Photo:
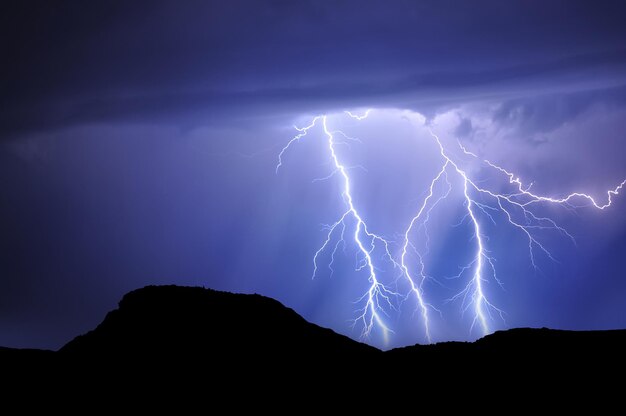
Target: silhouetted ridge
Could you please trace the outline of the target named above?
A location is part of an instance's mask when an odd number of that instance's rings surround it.
[[[196,287],[164,286],[150,286],[127,293],[121,300],[118,309],[111,311],[95,329],[72,340],[57,353],[47,351],[0,348],[0,359],[5,368],[13,366],[21,375],[25,365],[33,364],[42,368],[51,363],[49,374],[71,368],[78,369],[82,377],[103,372],[129,374],[144,380],[153,376],[162,379],[164,373],[177,374],[199,371],[222,374],[226,378],[240,374],[256,374],[257,380],[269,371],[280,371],[297,379],[313,372],[327,376],[343,376],[350,381],[356,373],[366,378],[376,374],[385,379],[409,372],[445,379],[448,372],[485,372],[503,379],[522,372],[543,372],[546,368],[562,377],[580,370],[590,373],[621,369],[625,367],[626,331],[567,331],[544,329],[517,329],[496,332],[475,342],[451,342],[398,348],[385,353],[332,331],[307,322],[295,312],[272,299],[258,295],[235,294]]]
[[[53,391],[64,401],[83,400],[93,394],[91,407],[121,401],[117,409],[124,409],[128,398],[136,400],[144,410],[146,403],[161,407],[162,400],[171,400],[178,406],[194,402],[193,409],[212,410],[218,401],[225,410],[241,404],[255,408],[267,398],[289,404],[291,411],[299,411],[330,396],[337,399],[326,405],[330,412],[340,402],[388,405],[395,398],[403,405],[433,399],[444,408],[491,395],[511,400],[514,407],[546,392],[565,391],[564,401],[588,396],[593,387],[602,385],[601,390],[617,387],[616,397],[621,397],[620,382],[625,365],[626,331],[563,331],[544,329],[518,329],[497,332],[474,342],[449,342],[431,345],[417,345],[384,352],[307,322],[295,312],[276,301],[262,296],[235,294],[194,287],[151,286],[128,293],[95,329],[70,341],[59,352],[0,348],[0,363],[4,380],[17,394],[4,389],[6,399],[27,393],[28,399],[19,403],[47,403],[40,398]],[[578,388],[581,394],[572,394]]]
[[[309,323],[291,309],[287,308],[275,300],[263,296],[236,294],[195,287],[165,286],[150,286],[130,292],[124,296],[117,309],[109,313],[101,324],[94,330],[71,341],[61,349],[61,353],[76,355],[102,355],[148,357],[178,356],[182,357],[223,356],[229,355],[248,361],[270,357],[280,357],[285,360],[291,354],[303,360],[309,359],[367,353],[379,353],[376,349],[354,341],[331,330]]]
[[[624,369],[626,362],[623,357],[626,350],[626,330],[580,331],[555,330],[544,328],[536,329],[526,328],[520,328],[503,331],[498,331],[473,342],[448,342],[430,345],[416,345],[392,350],[384,355],[393,363],[405,363],[407,367],[412,369],[423,368],[422,363],[426,362],[429,369],[448,368],[456,370],[488,370],[492,373],[506,378],[510,376],[507,372],[543,372],[547,370],[563,372],[559,377],[572,372],[581,371],[591,373],[602,372],[603,368]]]

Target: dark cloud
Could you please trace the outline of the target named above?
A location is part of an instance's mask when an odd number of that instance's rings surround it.
[[[577,92],[565,94],[541,95],[511,100],[502,103],[493,115],[494,121],[499,124],[514,127],[521,136],[539,133],[548,133],[577,118],[594,107],[601,106],[604,111],[622,107],[626,105],[626,87],[621,86],[615,88]]]
[[[0,102],[5,110],[0,117],[0,136],[30,129],[69,125],[94,120],[165,118],[177,122],[177,115],[199,112],[228,116],[249,108],[291,108],[312,109],[372,102],[428,106],[459,99],[463,95],[476,96],[510,90],[524,82],[541,85],[559,78],[575,83],[598,76],[624,82],[626,5],[617,1],[584,2],[578,1],[517,2],[481,1],[469,6],[457,1],[352,1],[318,2],[238,1],[228,2],[88,2],[70,1],[58,2],[28,1],[3,3],[0,52],[4,63],[0,79]]]
[[[232,88],[185,90],[148,90],[139,92],[107,92],[97,96],[79,95],[69,98],[44,98],[8,106],[6,111],[0,115],[0,125],[6,133],[36,129],[62,127],[89,122],[116,121],[144,122],[154,120],[197,124],[197,120],[204,122],[217,119],[236,118],[249,111],[264,113],[280,111],[331,111],[338,108],[363,105],[398,106],[412,107],[426,114],[432,113],[433,109],[454,103],[479,99],[488,94],[504,96],[519,95],[516,91],[522,85],[532,90],[551,89],[551,81],[561,88],[576,89],[574,81],[568,82],[567,78],[575,78],[582,73],[608,65],[614,68],[626,64],[626,53],[603,53],[565,59],[560,61],[475,72],[449,72],[427,73],[397,79],[354,81],[319,83],[314,78],[309,86],[258,87],[241,89]],[[534,108],[523,99],[515,99],[502,106],[495,116],[500,122],[532,116]],[[563,99],[566,111],[589,106],[599,95],[620,96],[623,86],[612,91],[578,94],[572,102]],[[554,112],[538,110],[547,123],[559,121],[548,119]],[[618,74],[603,81],[626,82],[626,77]],[[549,99],[543,104],[549,110],[555,99]]]

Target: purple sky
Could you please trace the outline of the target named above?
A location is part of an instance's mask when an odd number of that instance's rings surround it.
[[[376,231],[391,237],[403,229],[423,197],[438,153],[426,140],[426,127],[432,128],[452,147],[458,141],[478,155],[515,172],[537,192],[557,196],[580,190],[599,198],[626,177],[626,7],[621,1],[478,1],[471,4],[461,1],[238,1],[130,2],[34,1],[6,2],[1,7],[0,148],[0,345],[55,348],[97,324],[126,291],[149,284],[189,284],[273,296],[312,321],[357,338],[360,331],[349,326],[367,277],[354,272],[354,249],[338,257],[336,273],[311,280],[312,256],[325,239],[320,225],[333,222],[342,209],[338,179],[311,182],[329,173],[327,150],[319,129],[291,149],[279,174],[274,173],[279,150],[294,136],[293,124],[304,125],[316,114],[340,114],[346,109],[374,108],[371,118],[357,124],[336,116],[336,126],[363,140],[341,156],[368,169],[354,171],[356,200]],[[494,318],[493,329],[517,326],[545,326],[576,329],[626,327],[626,283],[622,263],[626,248],[626,200],[620,195],[609,210],[545,208],[577,239],[577,244],[553,234],[540,235],[556,256],[557,263],[541,258],[538,273],[528,263],[528,254],[514,230],[494,228],[491,247],[500,258],[498,272],[505,288],[490,288],[491,297],[506,313],[506,324]],[[450,231],[456,211],[451,204],[434,224],[430,274],[442,280],[465,260],[469,240],[462,230]],[[476,339],[458,305],[444,302],[456,288],[433,285],[425,288],[445,314],[436,324],[437,339]],[[410,322],[405,313],[389,320],[397,326],[393,346],[424,341],[418,322]],[[407,130],[401,111],[424,115],[425,126]]]

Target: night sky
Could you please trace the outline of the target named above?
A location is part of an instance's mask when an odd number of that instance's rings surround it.
[[[333,276],[324,262],[313,280],[313,256],[326,237],[322,224],[334,223],[343,212],[340,178],[332,174],[324,133],[319,125],[287,151],[278,174],[275,170],[280,149],[316,115],[328,113],[330,126],[360,140],[340,149],[353,177],[355,201],[372,230],[395,241],[391,250],[398,255],[400,235],[423,200],[440,159],[427,130],[432,129],[449,147],[458,145],[517,174],[536,193],[557,197],[581,191],[606,204],[607,192],[626,179],[626,4],[622,1],[420,1],[268,0],[246,1],[23,1],[3,1],[0,11],[0,346],[55,348],[98,324],[125,292],[150,284],[195,285],[274,297],[313,322],[358,339],[362,329],[351,325],[367,286],[367,272],[354,270],[359,255],[349,240],[337,251]],[[485,286],[491,301],[506,314],[490,318],[490,330],[522,326],[580,329],[626,328],[626,198],[619,194],[604,211],[576,199],[570,206],[545,206],[538,209],[572,234],[576,242],[553,230],[537,230],[537,239],[551,251],[554,261],[536,251],[536,270],[529,260],[528,243],[519,231],[484,218],[501,287],[491,281]],[[467,262],[475,244],[463,220],[463,203],[455,193],[431,219],[427,275],[423,290],[441,314],[432,310],[434,341],[481,337],[459,301],[448,301],[465,283],[451,277]],[[368,342],[385,348],[425,341],[422,325],[409,299],[384,319],[395,332],[386,346],[375,329]],[[345,109],[361,113],[372,108],[371,116],[359,122],[344,115]],[[379,271],[392,286],[395,271],[388,264]],[[481,166],[470,168],[484,184],[490,180]]]

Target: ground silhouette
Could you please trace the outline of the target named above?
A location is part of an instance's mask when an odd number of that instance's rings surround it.
[[[384,352],[308,322],[291,309],[270,298],[258,295],[235,294],[196,287],[164,286],[149,286],[124,295],[117,309],[108,313],[102,323],[93,330],[70,341],[58,351],[26,350],[0,348],[0,362],[5,371],[31,369],[46,375],[61,371],[74,373],[76,379],[85,380],[105,374],[114,374],[127,382],[142,380],[180,380],[172,376],[192,373],[218,375],[223,382],[244,383],[263,383],[268,373],[296,382],[313,374],[335,382],[361,379],[375,376],[387,380],[403,374],[414,374],[418,385],[421,379],[447,380],[450,373],[459,374],[477,373],[498,380],[506,380],[522,372],[562,380],[574,375],[623,370],[626,347],[626,331],[564,331],[545,329],[515,329],[497,332],[473,343],[453,342],[406,347]]]

